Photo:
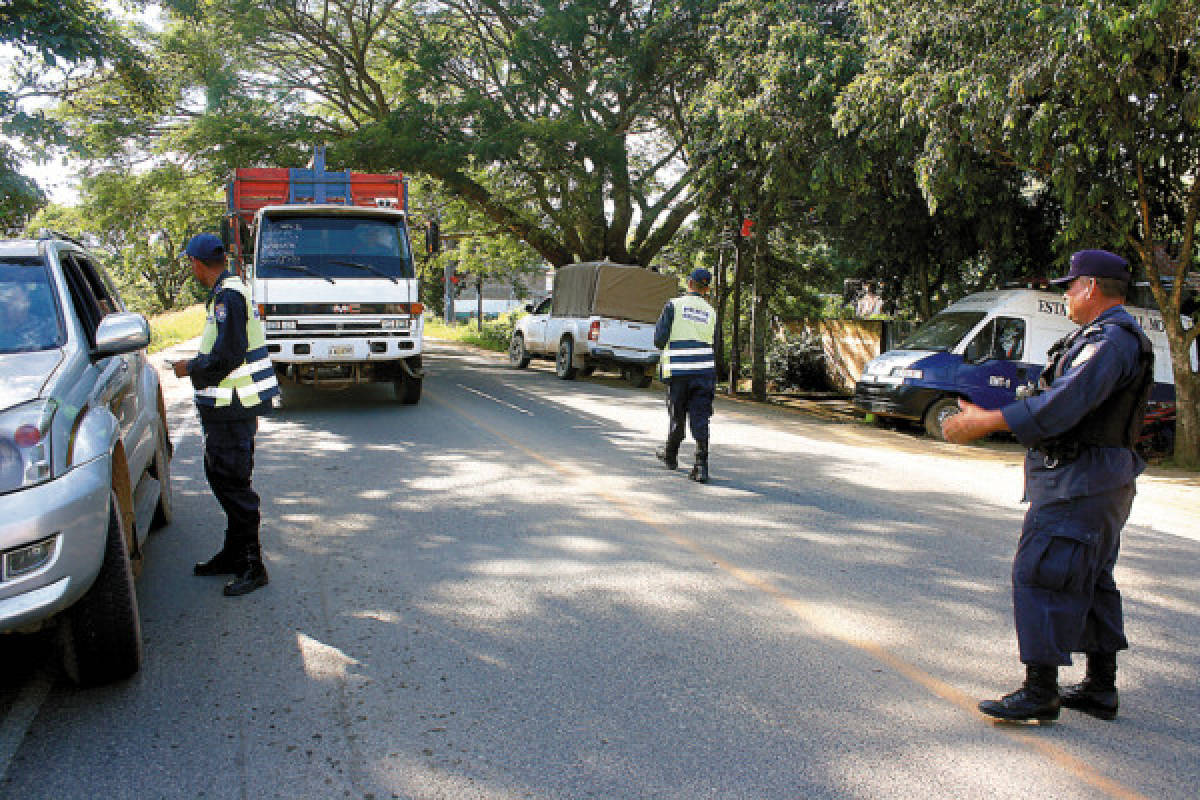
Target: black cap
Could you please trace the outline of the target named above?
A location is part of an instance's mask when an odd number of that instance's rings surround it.
[[[211,233],[201,233],[191,238],[185,248],[186,255],[206,262],[224,258],[225,252],[223,243],[217,236]]]
[[[710,271],[704,268],[695,268],[689,275],[688,282],[693,282],[699,286],[706,287],[710,284],[712,277]]]
[[[1084,276],[1112,278],[1128,282],[1132,278],[1128,266],[1128,262],[1120,256],[1104,250],[1092,249],[1078,251],[1071,256],[1069,272],[1066,276],[1050,281],[1051,284],[1059,285],[1068,283],[1076,277]]]

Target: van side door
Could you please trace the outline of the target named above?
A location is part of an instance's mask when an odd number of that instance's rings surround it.
[[[1030,364],[1026,360],[1028,322],[1023,318],[1011,316],[998,316],[988,321],[968,343],[963,353],[963,364],[959,367],[957,380],[972,401],[988,409],[1000,408],[1014,400],[1017,387],[1029,381]]]

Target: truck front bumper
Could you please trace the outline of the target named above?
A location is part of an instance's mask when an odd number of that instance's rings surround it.
[[[377,334],[359,337],[316,337],[267,335],[267,347],[270,359],[274,362],[301,364],[362,362],[403,359],[422,354],[421,338],[405,332],[382,331]]]

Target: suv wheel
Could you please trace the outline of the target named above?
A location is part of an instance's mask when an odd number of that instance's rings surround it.
[[[110,490],[109,515],[103,564],[93,584],[84,596],[66,612],[61,624],[64,668],[70,678],[80,686],[94,686],[129,677],[139,670],[142,658],[142,633],[133,576],[128,553],[128,536],[115,491]]]
[[[159,497],[150,526],[150,530],[156,530],[169,524],[173,518],[173,500],[170,471],[170,444],[168,438],[168,430],[165,420],[161,420],[154,460],[151,466],[151,473],[159,484]]]

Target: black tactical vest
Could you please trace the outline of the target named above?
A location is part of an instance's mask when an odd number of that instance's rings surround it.
[[[1118,319],[1101,323],[1118,325],[1138,338],[1139,344],[1138,368],[1133,377],[1120,386],[1086,415],[1070,430],[1058,436],[1043,440],[1036,448],[1049,458],[1063,462],[1075,459],[1084,447],[1119,447],[1132,448],[1140,433],[1148,400],[1153,384],[1153,370],[1154,358],[1152,344],[1141,329],[1129,319]],[[1032,394],[1041,393],[1067,369],[1066,358],[1074,343],[1090,326],[1084,326],[1055,343],[1049,352],[1050,358]]]

